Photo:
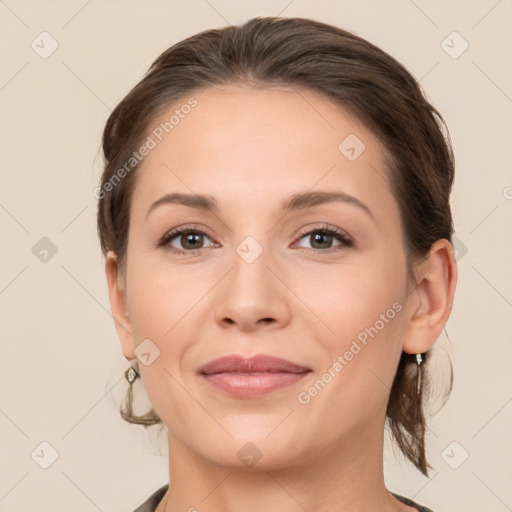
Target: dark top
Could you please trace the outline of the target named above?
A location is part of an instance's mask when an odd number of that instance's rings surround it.
[[[154,512],[165,494],[168,488],[168,483],[153,493],[146,501],[132,512]],[[399,501],[405,504],[416,508],[420,512],[433,512],[432,510],[417,503],[405,497],[396,494],[392,492],[390,493]]]

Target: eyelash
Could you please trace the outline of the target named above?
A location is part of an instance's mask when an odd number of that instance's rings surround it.
[[[347,235],[338,229],[326,226],[323,226],[301,232],[297,240],[301,239],[305,236],[315,233],[319,233],[332,235],[342,243],[340,245],[327,249],[301,248],[304,252],[316,254],[323,253],[329,253],[336,252],[345,247],[353,247],[354,243]],[[155,246],[159,248],[163,247],[176,254],[190,255],[194,255],[207,248],[187,250],[182,250],[168,245],[172,239],[181,234],[188,233],[201,234],[211,239],[210,235],[201,229],[193,225],[186,225],[165,234]]]

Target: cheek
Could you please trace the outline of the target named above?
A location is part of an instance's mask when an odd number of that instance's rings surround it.
[[[354,400],[353,407],[363,402],[375,408],[382,404],[392,383],[400,354],[405,323],[405,270],[391,259],[382,258],[368,265],[340,267],[336,272],[322,270],[326,275],[321,275],[317,272],[304,282],[301,291],[302,296],[310,298],[308,305],[322,322],[316,322],[314,337],[318,342],[323,344],[333,363],[338,360],[337,370],[331,367],[331,373],[336,375],[335,383],[332,389],[350,401]],[[325,283],[320,288],[318,283]]]
[[[327,296],[311,305],[312,311],[321,312],[322,319],[336,334],[329,333],[320,322],[314,333],[316,341],[322,344],[331,357],[319,371],[304,390],[312,401],[309,414],[323,415],[327,409],[332,420],[326,427],[325,436],[336,435],[339,428],[355,431],[378,414],[384,415],[401,351],[401,340],[404,327],[405,306],[402,302],[403,297],[398,290],[398,280],[376,279],[380,274],[369,272],[366,276],[358,275],[362,279],[338,278],[331,276]]]
[[[148,384],[154,381],[158,388],[160,378],[167,380],[170,375],[164,374],[158,377],[165,368],[172,373],[183,371],[182,360],[186,355],[192,340],[201,339],[199,332],[206,319],[211,313],[211,302],[215,284],[225,271],[217,268],[215,272],[207,272],[192,264],[180,266],[171,264],[165,258],[146,255],[142,251],[132,257],[127,287],[134,342],[136,347],[148,338],[156,347],[155,352],[159,355],[151,364],[151,368],[145,380]],[[146,341],[150,349],[152,345]]]
[[[351,340],[376,323],[380,331],[391,331],[392,324],[396,327],[397,310],[403,308],[403,291],[405,287],[405,272],[399,271],[399,266],[382,260],[348,265],[340,265],[335,270],[331,264],[310,271],[307,277],[300,284],[300,296],[307,298],[306,303],[322,322],[327,335],[324,339],[331,340],[335,346]]]
[[[188,396],[177,382],[181,380],[181,360],[187,349],[187,336],[183,331],[194,316],[193,306],[199,299],[189,279],[185,279],[184,273],[172,268],[157,268],[148,258],[138,255],[133,258],[128,289],[128,295],[131,311],[132,330],[137,357],[142,361],[139,366],[146,393],[152,406],[166,425],[172,425],[177,421],[173,411],[179,410],[184,416],[194,408],[186,404]],[[149,354],[149,365],[143,364],[145,354]]]

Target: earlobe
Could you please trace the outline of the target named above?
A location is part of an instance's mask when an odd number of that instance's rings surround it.
[[[439,338],[451,313],[457,278],[457,270],[453,248],[448,240],[442,239],[435,242],[432,246],[427,259],[419,266],[417,274],[417,286],[410,298],[413,304],[403,344],[403,351],[412,354],[423,353],[430,349]]]
[[[113,319],[115,324],[116,331],[120,340],[123,353],[127,360],[131,360],[135,358],[134,351],[135,347],[132,332],[131,324],[126,305],[126,299],[125,288],[118,273],[117,257],[113,251],[109,251],[106,256],[105,271],[108,285],[109,297]]]

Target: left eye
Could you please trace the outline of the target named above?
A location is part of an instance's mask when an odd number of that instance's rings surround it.
[[[303,234],[300,239],[309,238],[312,244],[318,244],[320,247],[312,247],[312,249],[324,252],[329,252],[329,250],[337,250],[336,247],[343,246],[351,247],[353,243],[350,239],[343,234],[334,230],[325,228],[326,229],[316,229]],[[331,244],[337,239],[340,243],[333,247]]]

